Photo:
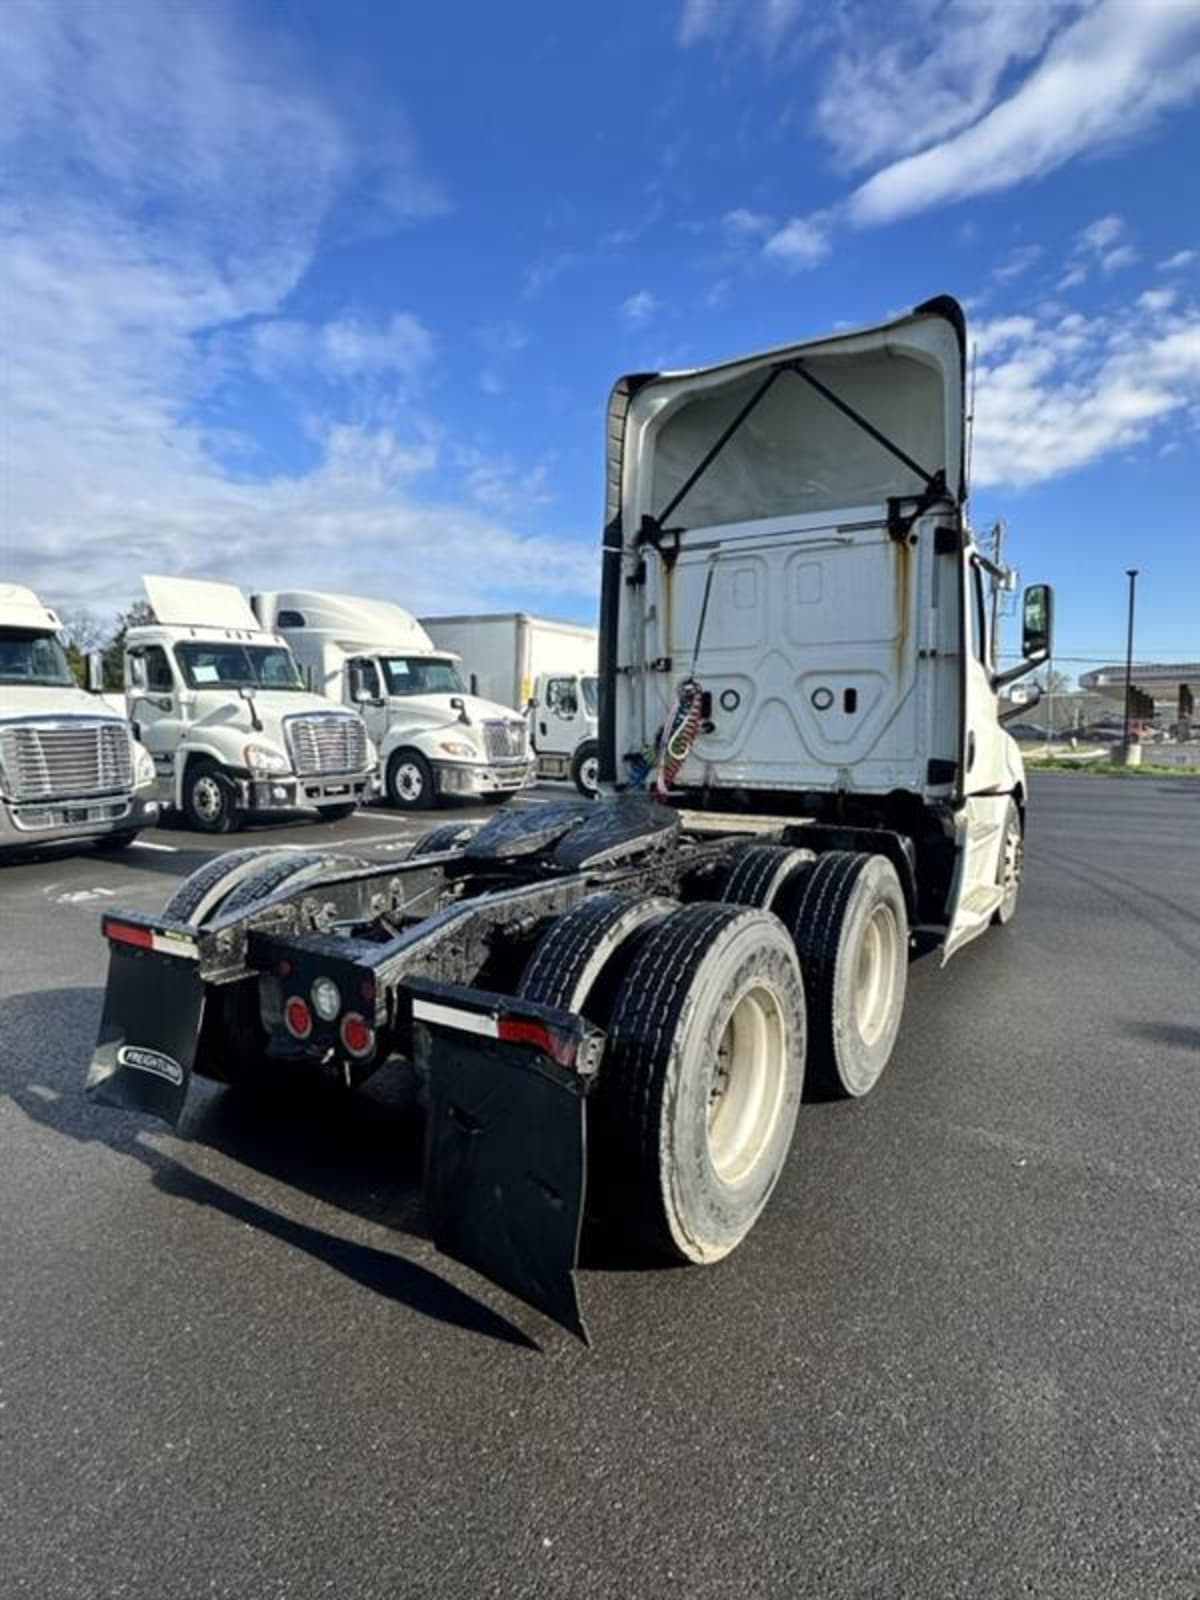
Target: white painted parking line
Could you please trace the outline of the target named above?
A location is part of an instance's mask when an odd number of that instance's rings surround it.
[[[352,814],[351,820],[369,822],[380,821],[406,827],[419,827],[423,825],[423,818],[400,816],[380,811],[359,811]]]
[[[161,843],[138,839],[133,842],[130,848],[172,853],[179,853],[179,847]]]

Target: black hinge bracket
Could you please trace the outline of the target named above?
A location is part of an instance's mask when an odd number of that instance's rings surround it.
[[[657,672],[669,673],[672,669],[672,658],[669,656],[663,656],[652,660],[649,664],[649,670]]]
[[[927,765],[927,783],[932,786],[938,786],[952,783],[955,779],[957,772],[957,763],[951,760],[943,758],[932,758]]]
[[[946,555],[958,553],[965,547],[964,531],[959,527],[942,525],[935,528],[935,555]]]
[[[897,542],[909,542],[912,529],[919,518],[936,505],[949,499],[944,470],[940,469],[928,479],[926,486],[917,497],[888,497],[887,531],[890,537]],[[906,505],[912,508],[908,511],[901,510]]]

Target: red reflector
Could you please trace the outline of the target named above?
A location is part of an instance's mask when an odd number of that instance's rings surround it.
[[[305,1039],[311,1034],[313,1025],[312,1013],[306,1001],[302,997],[294,996],[287,1001],[284,1010],[284,1020],[287,1030],[297,1039]]]
[[[105,925],[105,932],[108,939],[146,948],[153,948],[153,934],[151,930],[118,922],[109,921]]]
[[[374,1046],[375,1037],[373,1028],[357,1013],[349,1013],[343,1018],[340,1028],[340,1035],[343,1046],[349,1054],[358,1057],[368,1055]]]
[[[563,1066],[573,1067],[575,1058],[575,1048],[573,1040],[555,1035],[543,1024],[529,1019],[501,1017],[497,1019],[497,1037],[503,1041],[530,1045],[539,1049]]]

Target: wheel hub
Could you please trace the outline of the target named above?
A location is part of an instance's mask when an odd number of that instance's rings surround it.
[[[727,1184],[737,1184],[751,1171],[769,1140],[782,1100],[786,1077],[787,1032],[779,999],[770,988],[758,983],[744,992],[734,1004],[717,1049],[708,1098],[707,1133],[709,1155],[717,1175]]]

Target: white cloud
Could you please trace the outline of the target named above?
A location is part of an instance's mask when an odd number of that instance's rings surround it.
[[[654,316],[659,308],[659,302],[654,294],[646,289],[641,289],[627,297],[622,303],[620,309],[622,317],[629,323],[636,326],[644,324]]]
[[[1080,286],[1086,281],[1088,274],[1086,268],[1080,265],[1075,265],[1070,267],[1059,280],[1057,286],[1060,291]]]
[[[505,525],[501,491],[488,489],[483,456],[465,466],[446,445],[443,430],[411,404],[411,390],[434,358],[432,333],[411,311],[309,323],[289,313],[287,298],[312,265],[325,229],[346,237],[342,208],[352,196],[378,220],[413,220],[445,204],[402,137],[388,149],[399,120],[388,106],[348,111],[306,80],[283,71],[287,49],[238,28],[226,7],[84,6],[40,2],[7,9],[0,63],[0,157],[6,177],[0,293],[4,313],[5,547],[21,551],[21,575],[55,601],[113,610],[131,598],[145,569],[237,578],[248,587],[336,574],[340,586],[394,594],[420,609],[595,593],[595,554],[590,543],[523,537]],[[290,376],[308,365],[323,381],[305,394],[316,409],[293,418],[295,434],[274,445],[240,431],[230,383],[249,370]],[[355,117],[381,130],[375,147]]]
[[[719,41],[740,25],[752,44],[766,56],[774,54],[802,20],[812,33],[823,33],[827,25],[818,22],[812,7],[803,0],[745,0],[740,7],[736,0],[683,0],[677,30],[678,40],[685,48],[705,39]]]
[[[774,219],[769,215],[744,208],[738,208],[725,213],[722,219],[722,225],[727,232],[735,237],[754,237],[770,233],[774,227]]]
[[[1137,305],[1141,308],[1152,313],[1156,313],[1169,310],[1176,301],[1176,290],[1167,288],[1147,290],[1140,295],[1137,300]]]
[[[500,375],[492,369],[485,368],[480,371],[479,378],[480,389],[485,393],[492,396],[497,396],[504,392],[505,388],[504,382]]]
[[[829,253],[829,222],[826,215],[818,213],[804,218],[794,218],[770,236],[764,245],[764,254],[771,260],[794,269],[809,269],[820,263]]]
[[[1087,465],[1116,450],[1139,446],[1186,414],[1200,399],[1200,314],[1172,315],[1164,302],[1144,295],[1113,317],[1015,316],[976,325],[973,336],[978,350],[977,398],[973,461],[975,486],[1033,484]]]
[[[1200,258],[1200,252],[1194,249],[1183,249],[1158,263],[1158,270],[1166,272],[1178,271],[1187,267]]]
[[[1100,268],[1103,274],[1109,275],[1133,264],[1139,259],[1138,252],[1130,244],[1122,244],[1104,254],[1100,259]]]
[[[1118,214],[1110,214],[1097,219],[1082,230],[1077,238],[1077,245],[1080,251],[1094,255],[1102,255],[1121,238],[1125,231],[1125,222]]]
[[[1200,6],[1197,0],[1145,0],[1133,6],[1120,0],[1103,0],[1058,32],[1025,78],[1008,95],[962,130],[873,174],[849,199],[849,214],[858,225],[877,224],[970,196],[1003,189],[1043,175],[1074,158],[1141,130],[1163,112],[1193,97],[1200,88]],[[1000,7],[1005,15],[1023,14],[1023,7]]]
[[[1026,272],[1038,261],[1042,254],[1042,247],[1036,243],[1018,247],[1011,252],[1005,261],[993,269],[992,277],[1000,282],[1011,282]]]

